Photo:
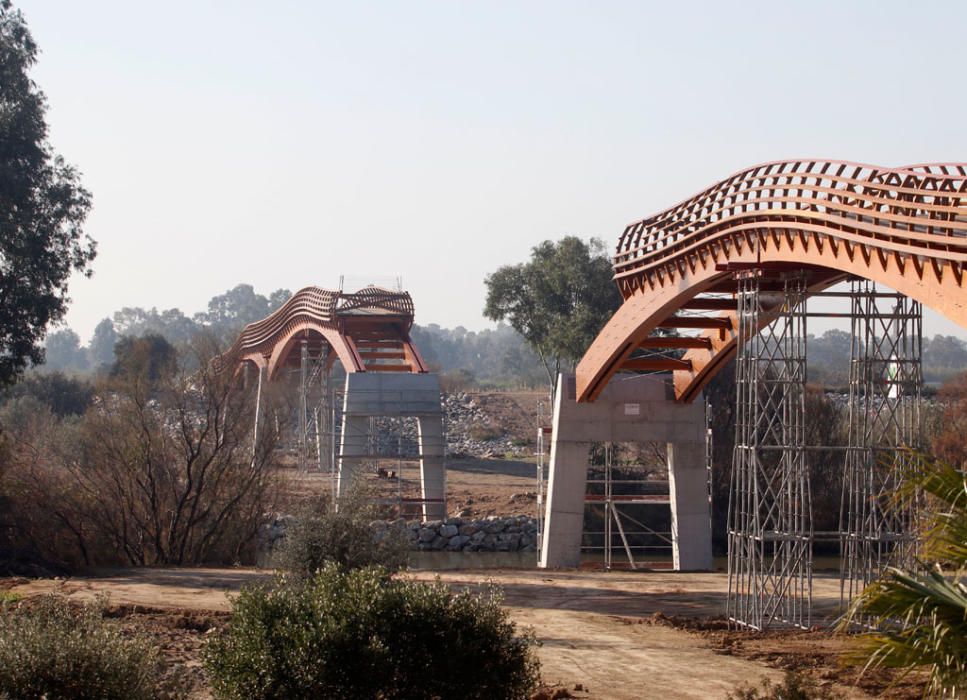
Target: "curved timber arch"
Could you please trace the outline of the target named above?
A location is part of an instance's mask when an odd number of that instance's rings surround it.
[[[427,373],[427,367],[409,337],[414,315],[412,299],[408,293],[370,286],[353,293],[309,287],[300,290],[269,316],[246,326],[230,349],[215,361],[218,367],[237,367],[246,361],[265,371],[269,380],[279,379],[282,368],[299,366],[301,359],[301,341],[306,340],[310,357],[317,359],[330,352],[328,370],[334,357],[339,359],[347,373],[388,372]]]
[[[625,301],[585,353],[577,369],[577,399],[584,402],[596,398],[613,374],[622,369],[671,369],[678,400],[690,401],[735,352],[734,272],[745,268],[766,267],[806,272],[809,290],[814,293],[851,276],[873,280],[918,301],[967,329],[967,294],[963,272],[967,261],[967,164],[927,164],[895,169],[846,162],[813,160],[769,162],[738,173],[670,209],[628,226],[619,241],[615,258],[615,277]],[[681,360],[630,360],[636,349],[679,347],[687,350]],[[698,337],[676,339],[651,335],[657,328],[702,328]],[[682,314],[714,310],[718,315],[699,317]]]
[[[301,319],[293,322],[287,326],[286,331],[277,338],[267,363],[267,376],[270,381],[277,379],[279,372],[291,356],[292,352],[302,339],[315,340],[317,345],[322,338],[331,348],[347,371],[361,371],[363,364],[358,352],[351,347],[345,338],[336,331],[309,319]]]

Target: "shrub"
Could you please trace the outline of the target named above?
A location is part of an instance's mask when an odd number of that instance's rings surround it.
[[[275,566],[298,578],[310,576],[330,562],[346,570],[378,565],[393,572],[407,565],[409,553],[409,545],[405,530],[390,528],[377,535],[370,523],[378,516],[372,499],[363,490],[357,490],[340,500],[338,508],[328,499],[321,499],[301,513],[287,530],[283,541],[274,559]]]
[[[79,609],[60,598],[51,596],[39,599],[33,606],[22,603],[15,607],[5,605],[0,616],[0,696],[13,700],[43,698],[54,700],[86,698],[137,700],[174,697],[176,692],[163,686],[160,659],[152,644],[144,637],[125,637],[115,624],[103,620],[100,606],[89,604]]]
[[[230,372],[218,373],[211,360],[217,350],[200,337],[183,356],[183,365],[176,374],[135,374],[136,361],[118,376],[98,382],[92,405],[80,416],[61,419],[30,395],[6,403],[0,410],[0,425],[8,443],[0,481],[0,558],[11,558],[18,567],[35,564],[69,571],[88,566],[229,564],[254,559],[258,531],[266,514],[274,509],[280,482],[274,453],[279,427],[272,414],[276,405],[263,391],[263,417],[257,437],[253,434],[255,388],[239,386]]]
[[[503,432],[492,426],[479,423],[474,423],[468,431],[469,437],[476,441],[487,441],[500,439],[503,435]]]
[[[742,685],[727,696],[729,700],[839,700],[846,697],[828,687],[822,687],[812,678],[806,675],[792,671],[787,671],[781,684],[775,685],[768,679],[763,679],[759,687],[748,685]]]
[[[338,699],[451,698],[526,698],[538,681],[539,664],[532,648],[535,642],[531,633],[519,635],[501,607],[499,594],[493,589],[480,596],[465,592],[453,595],[442,582],[430,584],[390,578],[385,569],[373,568],[345,571],[329,563],[313,577],[297,583],[281,579],[273,586],[265,584],[245,589],[234,602],[230,626],[213,638],[202,654],[217,698],[273,699],[328,698]]]

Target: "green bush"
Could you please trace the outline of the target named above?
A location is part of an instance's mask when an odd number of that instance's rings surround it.
[[[769,679],[763,679],[759,688],[749,685],[739,686],[735,691],[727,696],[729,700],[843,700],[844,696],[828,687],[821,687],[812,677],[793,671],[786,671],[782,683],[774,686]]]
[[[250,700],[320,698],[359,700],[368,698],[393,699],[525,699],[537,683],[539,670],[532,633],[520,635],[501,607],[499,594],[493,589],[480,597],[469,592],[454,594],[441,582],[430,584],[391,578],[385,569],[373,568],[345,571],[329,563],[313,577],[295,583],[282,578],[273,585],[264,584],[245,589],[234,602],[230,625],[211,640],[202,654],[216,697]]]
[[[91,604],[76,609],[63,599],[51,596],[13,606],[5,604],[0,612],[0,696],[12,700],[72,700],[78,698],[97,698],[105,700],[137,700],[176,697],[174,690],[164,687],[159,656],[147,638],[125,636],[116,625],[103,619],[100,606]]]
[[[295,577],[309,577],[328,563],[333,563],[346,570],[378,565],[393,572],[406,566],[409,555],[409,543],[404,530],[391,528],[377,535],[371,524],[377,515],[372,498],[362,491],[357,491],[340,500],[338,510],[329,499],[320,500],[312,507],[302,512],[288,529],[274,559],[274,565]]]

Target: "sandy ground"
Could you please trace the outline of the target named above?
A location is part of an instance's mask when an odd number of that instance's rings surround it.
[[[447,460],[447,491],[448,511],[451,517],[463,513],[463,517],[480,518],[492,515],[521,515],[536,516],[536,460],[461,458]],[[285,500],[288,510],[295,511],[301,503],[318,496],[327,496],[332,492],[330,475],[317,472],[302,474],[290,467],[286,472]],[[420,491],[418,462],[406,462],[401,469],[404,477],[403,492],[404,497],[418,497]],[[379,478],[374,474],[365,474],[367,488],[379,496],[389,499],[395,495],[397,487],[395,479]],[[385,467],[392,470],[398,469],[397,463],[387,459]],[[413,506],[407,517],[418,517],[418,506]]]
[[[781,633],[758,635],[728,631],[720,621],[726,593],[726,576],[720,573],[561,571],[479,569],[439,573],[440,578],[455,588],[474,587],[491,581],[503,587],[506,605],[516,623],[532,627],[542,645],[539,651],[545,682],[570,688],[574,696],[621,700],[645,698],[681,699],[722,698],[740,682],[756,682],[763,677],[780,678],[782,666],[811,666],[815,676],[853,698],[911,696],[902,690],[881,696],[882,684],[869,686],[870,694],[852,686],[855,672],[839,670],[836,661],[846,642],[818,632]],[[256,569],[149,569],[106,571],[90,577],[1,581],[0,586],[24,596],[55,592],[76,599],[89,599],[106,592],[112,605],[128,614],[144,613],[149,627],[163,627],[168,640],[163,646],[178,660],[195,668],[208,613],[220,619],[229,608],[229,595],[243,585],[268,575]],[[838,599],[838,582],[831,578],[816,579],[816,608],[832,612]],[[426,581],[438,576],[430,571],[407,574]],[[572,690],[580,684],[587,692]]]

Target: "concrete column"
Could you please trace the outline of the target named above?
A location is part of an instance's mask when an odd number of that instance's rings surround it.
[[[427,499],[445,499],[445,490],[444,441],[442,419],[440,415],[417,417],[419,439],[422,498]],[[423,515],[425,520],[446,519],[446,502],[438,503],[423,503]]]
[[[568,391],[567,380],[564,375],[559,375],[555,401],[546,504],[540,561],[539,567],[577,567],[580,562],[580,548],[583,530],[584,508],[590,441],[572,441],[568,423],[581,415],[583,407],[574,402],[573,393]]]
[[[712,552],[710,506],[708,494],[705,444],[693,442],[667,443],[674,568],[678,570],[710,570],[712,566]]]
[[[421,459],[422,498],[445,499],[445,449],[438,377],[431,374],[413,374],[369,372],[347,374],[345,392],[337,490],[337,495],[344,495],[351,489],[362,459],[353,455],[365,455],[369,448],[367,439],[370,418],[382,416],[397,417],[411,416],[417,417]],[[423,514],[427,519],[440,519],[446,517],[445,503],[424,504]]]
[[[640,443],[654,441],[669,443],[669,462],[674,562],[677,569],[711,569],[711,535],[706,484],[704,407],[700,401],[690,404],[676,403],[670,385],[663,379],[651,376],[617,375],[594,402],[576,403],[574,378],[560,375],[554,413],[548,489],[540,567],[571,567],[579,565],[589,450],[592,442],[615,442]]]
[[[362,415],[344,415],[340,441],[337,482],[337,497],[341,497],[351,492],[363,458],[367,450],[369,424],[369,417]]]
[[[540,562],[539,567],[577,567],[580,562],[580,549],[583,530],[587,468],[590,447],[590,443],[574,443],[560,442],[552,440],[548,484],[548,488]]]
[[[256,453],[258,442],[258,438],[261,414],[262,414],[262,399],[263,379],[266,373],[266,369],[262,366],[258,371],[258,382],[256,392],[256,400],[254,421],[253,430],[253,436],[252,455],[254,460]],[[246,367],[247,370],[247,362]]]

